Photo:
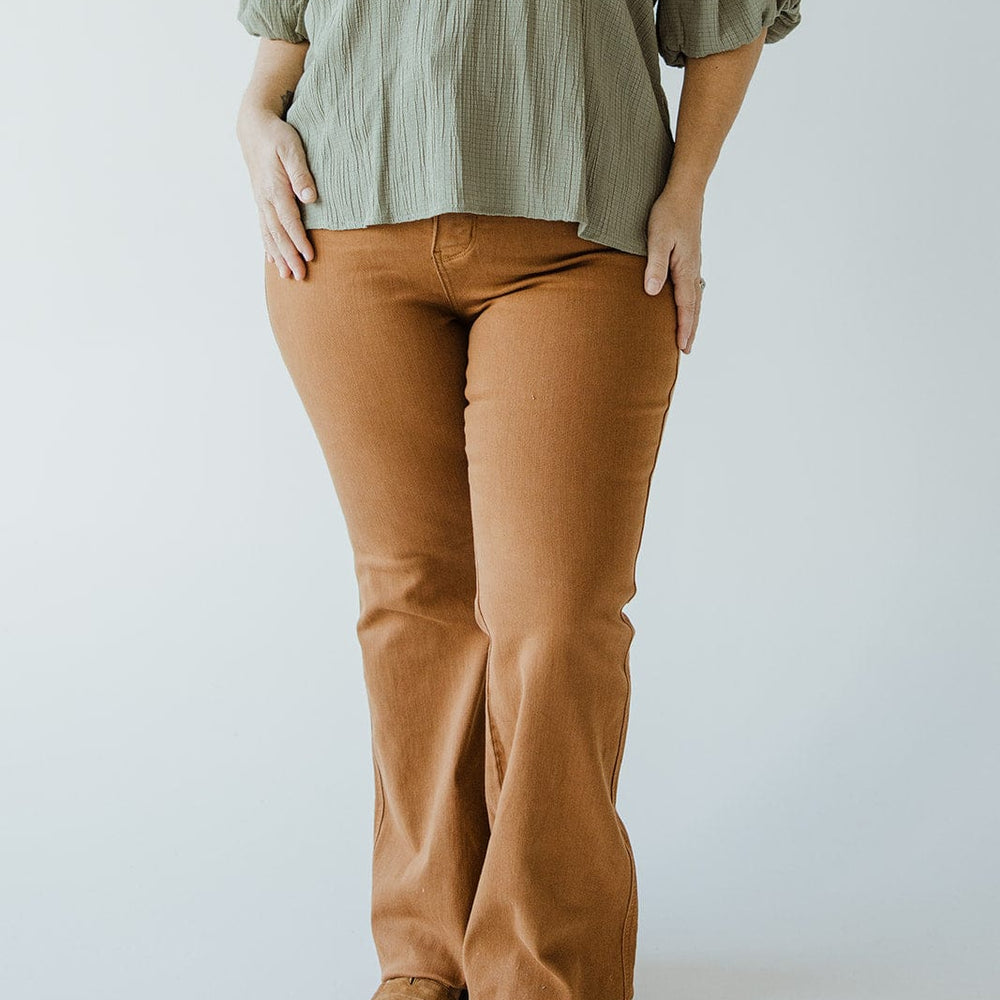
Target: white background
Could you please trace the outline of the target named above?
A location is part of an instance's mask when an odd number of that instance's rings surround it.
[[[767,48],[709,186],[704,231],[705,301],[694,352],[684,359],[653,484],[633,603],[633,702],[619,800],[640,867],[640,921],[636,1000],[986,1000],[1000,997],[998,513],[998,379],[997,12],[993,3],[804,1],[802,25]],[[271,337],[263,300],[263,250],[233,123],[257,44],[235,21],[236,3],[53,2],[5,7],[2,41],[3,188],[0,553],[0,995],[11,1000],[367,1000],[379,978],[367,920],[372,793],[368,719],[354,627],[358,606],[346,532],[319,448]],[[661,68],[675,112],[682,70]]]

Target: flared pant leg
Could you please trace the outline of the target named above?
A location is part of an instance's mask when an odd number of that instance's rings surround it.
[[[574,224],[477,216],[474,251],[447,269],[455,301],[476,312],[470,335],[465,425],[478,586],[477,617],[490,642],[487,663],[487,769],[484,778],[492,834],[465,938],[463,964],[472,1000],[627,1000],[632,996],[638,907],[634,857],[616,803],[630,699],[629,647],[635,630],[623,608],[635,594],[635,571],[651,481],[679,365],[671,287],[652,298],[641,288],[646,259],[580,240]]]
[[[269,315],[278,345],[323,451],[339,499],[353,551],[360,605],[357,626],[371,717],[374,794],[371,925],[383,980],[420,975],[457,989],[464,986],[463,937],[489,835],[482,780],[484,765],[484,668],[487,640],[474,618],[475,571],[463,422],[467,329],[450,311],[429,253],[431,221],[358,230],[310,230],[316,253],[304,282],[281,279],[269,264],[265,283]],[[425,996],[427,985],[416,982],[412,995]]]

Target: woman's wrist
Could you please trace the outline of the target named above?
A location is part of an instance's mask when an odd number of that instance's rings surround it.
[[[691,178],[671,173],[662,191],[662,197],[669,200],[689,205],[697,204],[703,205],[705,198],[707,183],[705,179],[698,177]]]
[[[663,190],[665,194],[686,200],[703,201],[714,162],[704,154],[698,155],[691,147],[678,141],[672,154],[666,182]]]
[[[249,92],[244,97],[239,107],[238,116],[239,121],[255,122],[275,116],[284,119],[291,101],[294,91],[288,89],[282,96],[274,93],[256,94]]]

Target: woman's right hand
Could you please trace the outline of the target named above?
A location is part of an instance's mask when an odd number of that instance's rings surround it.
[[[298,131],[279,115],[266,109],[245,107],[240,110],[237,126],[237,135],[249,173],[256,202],[264,245],[268,259],[275,264],[282,278],[293,276],[299,281],[306,276],[305,262],[313,259],[315,254],[304,227],[298,202],[313,202],[317,196],[315,182],[308,166],[305,151]]]

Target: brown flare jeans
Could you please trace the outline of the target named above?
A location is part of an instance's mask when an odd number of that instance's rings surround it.
[[[325,456],[353,549],[360,610],[357,627],[371,718],[374,792],[371,921],[385,991],[404,987],[479,1000],[628,1000],[632,997],[638,908],[634,856],[616,801],[630,702],[629,647],[635,631],[623,608],[635,594],[635,571],[653,471],[680,362],[671,282],[653,297],[642,288],[646,258],[581,239],[575,222],[451,212],[429,218],[349,230],[310,230],[316,255],[303,282],[284,278],[265,260],[267,311],[279,348]]]

